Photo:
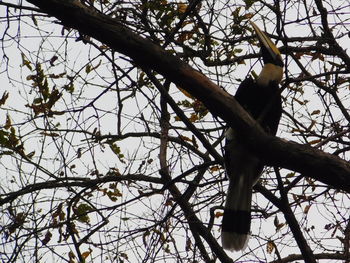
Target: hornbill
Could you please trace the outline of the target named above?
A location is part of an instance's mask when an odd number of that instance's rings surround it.
[[[224,212],[222,224],[222,244],[224,249],[237,251],[245,249],[249,236],[251,220],[251,211],[252,189],[258,180],[263,170],[264,164],[259,158],[247,149],[238,136],[232,128],[228,128],[226,132],[226,142],[224,150],[225,167],[227,175],[229,179],[229,185]],[[263,32],[252,22],[250,23],[257,35],[261,48],[261,52],[264,64],[263,69],[255,81],[250,77],[246,78],[240,85],[234,97],[240,104],[260,125],[266,133],[275,135],[277,130],[282,111],[281,100],[279,85],[283,75],[283,63],[280,52],[267,35]]]

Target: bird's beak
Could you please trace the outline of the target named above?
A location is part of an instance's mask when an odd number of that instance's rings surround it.
[[[257,35],[258,38],[261,44],[268,52],[270,56],[272,61],[275,62],[272,64],[284,66],[283,65],[283,64],[280,52],[276,46],[266,34],[262,31],[260,29],[254,22],[250,21],[249,21]]]

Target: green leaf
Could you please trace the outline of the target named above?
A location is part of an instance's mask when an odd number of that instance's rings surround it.
[[[79,204],[79,206],[74,209],[73,208],[74,213],[77,217],[77,220],[80,222],[88,224],[90,223],[90,219],[87,213],[92,211],[93,209],[90,205],[83,203],[84,204]]]
[[[116,156],[117,154],[118,159],[122,162],[124,162],[123,157],[124,159],[124,154],[121,153],[121,151],[120,147],[115,144],[116,143],[111,143],[110,146],[111,149]]]
[[[22,66],[26,66],[29,70],[33,70],[33,69],[30,62],[29,61],[26,57],[24,53],[21,53],[22,61]]]

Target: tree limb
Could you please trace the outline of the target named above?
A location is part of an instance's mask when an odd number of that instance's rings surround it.
[[[27,0],[37,7],[60,20],[65,26],[71,27],[108,45],[115,50],[133,59],[137,65],[155,70],[202,101],[213,114],[220,117],[236,130],[242,141],[268,165],[282,167],[296,171],[339,189],[350,192],[350,164],[336,156],[321,151],[306,145],[301,145],[294,142],[284,140],[265,134],[255,121],[241,107],[232,96],[228,94],[201,73],[157,45],[146,39],[139,36],[113,18],[89,9],[76,0]]]

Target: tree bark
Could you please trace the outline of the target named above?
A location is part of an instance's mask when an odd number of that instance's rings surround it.
[[[89,9],[81,4],[78,0],[27,0],[31,3],[50,15],[54,16],[65,26],[77,29],[84,35],[88,35],[109,46],[113,49],[131,58],[140,67],[154,70],[184,89],[203,102],[212,114],[221,118],[237,131],[242,141],[268,165],[281,167],[293,170],[322,182],[335,188],[350,192],[350,167],[349,163],[336,156],[321,151],[306,145],[302,145],[265,134],[260,127],[240,106],[233,97],[212,82],[205,76],[159,46],[146,39],[139,36],[113,18]]]

